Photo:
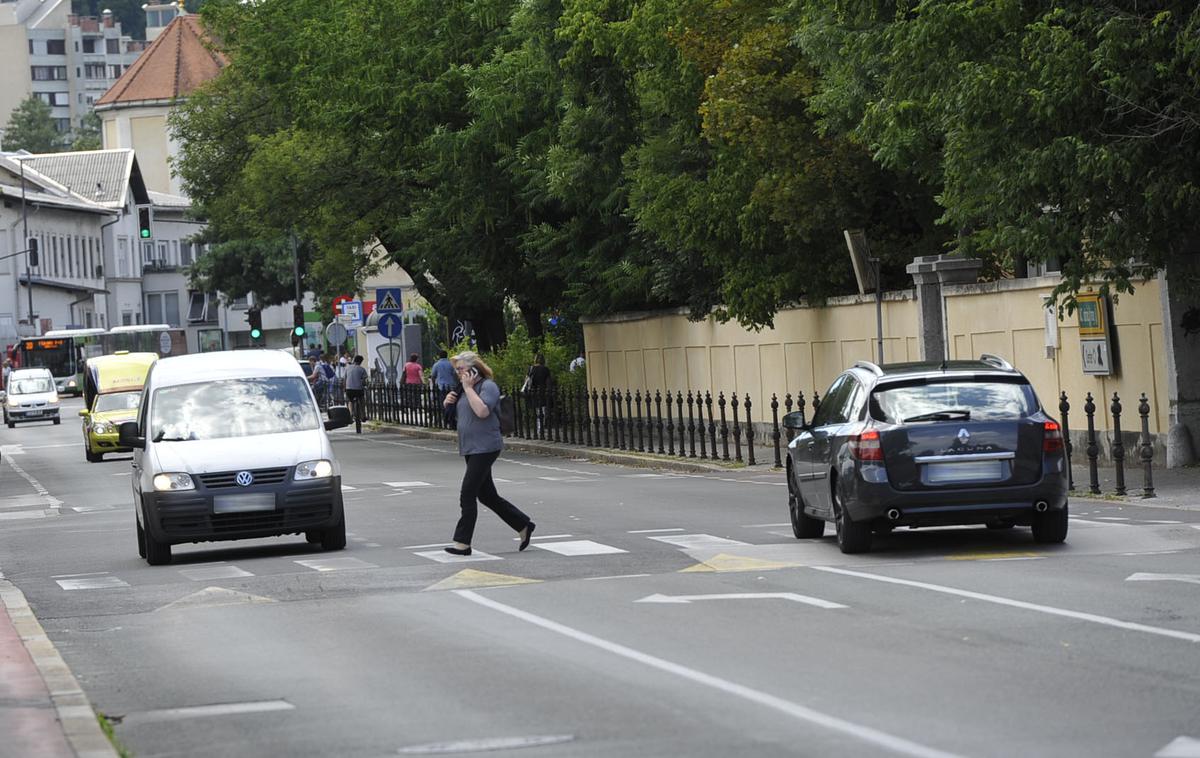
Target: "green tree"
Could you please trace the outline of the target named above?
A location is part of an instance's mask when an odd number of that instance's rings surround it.
[[[56,152],[64,149],[63,137],[58,132],[51,114],[50,106],[35,96],[31,95],[20,103],[10,116],[3,137],[3,147],[6,151],[25,150],[31,153],[43,153]]]
[[[1020,269],[1023,260],[1058,260],[1065,276],[1056,291],[1067,299],[1089,280],[1099,281],[1105,290],[1131,291],[1133,281],[1194,251],[1200,198],[1200,8],[1182,0],[1041,1],[876,2],[860,5],[852,16],[838,0],[797,0],[792,7],[797,42],[824,67],[823,88],[813,103],[828,130],[846,133],[866,146],[884,167],[913,169],[936,189],[945,225],[957,235],[956,246],[966,254],[983,256],[998,270]]]
[[[90,111],[82,118],[79,126],[72,135],[71,150],[78,151],[100,150],[102,146],[101,129],[101,119],[97,113]]]

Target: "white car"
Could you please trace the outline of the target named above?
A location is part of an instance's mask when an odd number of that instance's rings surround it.
[[[133,485],[139,554],[153,565],[170,563],[172,544],[303,534],[309,542],[330,550],[344,549],[346,542],[340,470],[325,430],[345,426],[352,420],[346,407],[333,407],[324,423],[307,380],[295,358],[275,350],[248,350],[167,357],[156,361],[146,378],[137,421],[123,423],[119,429],[120,445],[133,449]]]
[[[53,377],[48,369],[43,368],[16,369],[10,374],[3,404],[3,419],[8,428],[14,428],[17,423],[36,421],[52,421],[54,425],[60,423],[60,404]]]

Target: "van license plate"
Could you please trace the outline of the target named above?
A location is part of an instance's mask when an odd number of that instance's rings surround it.
[[[1003,480],[1005,474],[1003,461],[997,460],[988,461],[971,461],[928,464],[926,468],[926,481],[931,484],[961,483],[976,482],[990,482]]]
[[[275,495],[271,493],[258,493],[255,494],[215,496],[213,502],[213,513],[236,513],[275,510]]]

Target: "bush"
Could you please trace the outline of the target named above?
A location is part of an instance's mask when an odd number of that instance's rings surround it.
[[[496,382],[506,391],[516,391],[521,387],[537,352],[542,352],[556,386],[572,390],[576,390],[586,386],[586,371],[569,372],[569,365],[577,353],[574,347],[554,334],[546,334],[539,348],[535,340],[531,339],[526,328],[522,325],[516,327],[509,336],[506,344],[497,350],[481,354],[483,359],[493,370]],[[474,349],[465,341],[447,348],[451,356],[464,351]]]

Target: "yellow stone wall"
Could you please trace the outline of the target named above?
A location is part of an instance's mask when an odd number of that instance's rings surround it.
[[[596,389],[696,391],[751,396],[754,420],[770,422],[772,393],[783,403],[785,394],[801,391],[810,399],[814,388],[823,393],[839,372],[857,360],[876,360],[876,320],[874,299],[870,297],[837,298],[823,307],[800,307],[779,312],[774,328],[753,332],[731,322],[689,322],[683,312],[621,314],[584,324],[589,385]],[[1167,395],[1161,306],[1157,280],[1140,283],[1134,295],[1121,295],[1114,306],[1113,349],[1119,373],[1108,378],[1083,375],[1075,316],[1057,322],[1059,348],[1047,352],[1044,302],[1057,280],[1045,278],[945,288],[946,321],[952,358],[977,358],[981,352],[992,352],[1010,361],[1029,377],[1048,412],[1058,418],[1058,394],[1065,389],[1071,401],[1070,424],[1072,430],[1084,430],[1083,398],[1090,391],[1097,400],[1096,428],[1111,429],[1110,403],[1114,390],[1123,398],[1123,430],[1138,430],[1137,398],[1144,391],[1151,404],[1151,433],[1165,433],[1167,426]],[[920,361],[917,308],[912,291],[889,293],[884,303],[885,362]]]

